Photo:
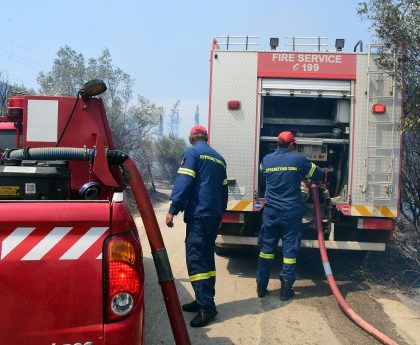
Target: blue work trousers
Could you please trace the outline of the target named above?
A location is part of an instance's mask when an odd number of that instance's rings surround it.
[[[265,287],[269,284],[270,269],[274,261],[277,247],[280,237],[282,240],[283,264],[278,278],[286,281],[293,286],[295,278],[296,257],[300,247],[301,234],[302,228],[302,219],[301,215],[291,215],[286,219],[279,218],[275,219],[273,210],[264,209],[263,220],[263,226],[260,233],[259,240],[261,248],[258,260],[257,277],[257,283]]]
[[[200,309],[207,310],[215,307],[214,299],[215,293],[215,288],[216,274],[214,253],[215,245],[215,241],[220,223],[221,217],[199,217],[186,219],[186,260],[189,277],[195,293],[195,299]]]

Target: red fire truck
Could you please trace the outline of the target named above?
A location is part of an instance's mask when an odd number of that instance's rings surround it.
[[[276,149],[276,138],[280,131],[291,130],[297,139],[296,153],[305,156],[319,166],[328,170],[327,190],[321,192],[322,221],[325,233],[327,248],[358,250],[385,250],[385,243],[393,238],[394,220],[399,213],[401,162],[401,145],[400,124],[402,108],[401,92],[393,78],[394,72],[380,69],[374,60],[380,46],[371,44],[367,52],[363,52],[360,40],[351,52],[343,52],[344,40],[336,40],[336,48],[324,49],[324,37],[305,38],[291,37],[291,43],[286,50],[278,50],[279,38],[272,38],[267,49],[257,49],[257,36],[221,36],[214,40],[211,54],[209,127],[211,144],[224,156],[227,162],[229,201],[217,241],[220,246],[243,245],[256,245],[258,233],[261,227],[261,215],[264,204],[265,180],[258,167],[264,156]],[[303,247],[317,247],[315,225],[313,219],[313,204],[307,181],[302,181],[301,189],[304,217]]]
[[[0,345],[47,344],[51,345],[78,344],[83,345],[115,344],[140,345],[143,341],[144,307],[144,277],[141,246],[135,224],[124,200],[124,185],[118,165],[124,157],[114,148],[102,100],[93,96],[104,90],[104,85],[93,82],[85,86],[77,97],[19,96],[10,97],[8,105],[9,115],[0,122],[0,145],[4,151],[0,166],[0,337]]]

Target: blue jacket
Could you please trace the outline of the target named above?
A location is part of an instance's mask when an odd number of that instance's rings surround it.
[[[227,206],[228,189],[227,186],[226,163],[223,157],[213,149],[204,141],[199,141],[193,146],[186,150],[183,156],[181,164],[176,176],[174,185],[171,196],[171,205],[168,213],[175,215],[180,211],[184,211],[184,219],[195,217],[213,216],[220,217],[222,216]]]
[[[301,217],[303,211],[300,188],[301,181],[306,178],[315,181],[320,181],[323,177],[323,171],[313,163],[304,157],[296,154],[290,151],[286,148],[278,148],[276,151],[264,157],[260,167],[266,178],[265,207],[276,211],[278,218]]]

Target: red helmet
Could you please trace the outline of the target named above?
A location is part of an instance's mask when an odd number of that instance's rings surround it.
[[[203,134],[207,136],[207,132],[206,128],[200,125],[195,125],[197,126],[192,127],[190,131],[190,136],[192,136],[198,134]]]
[[[295,142],[295,138],[292,132],[288,131],[283,131],[285,132],[282,132],[278,135],[277,140],[280,144],[288,144],[294,142]]]

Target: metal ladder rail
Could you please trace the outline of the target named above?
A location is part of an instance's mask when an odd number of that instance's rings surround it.
[[[392,196],[391,194],[393,182],[393,174],[394,158],[392,145],[393,141],[394,121],[375,121],[367,120],[367,126],[368,136],[370,133],[370,129],[375,125],[377,127],[383,125],[391,125],[391,147],[385,146],[370,145],[366,144],[367,153],[366,172],[366,189],[367,187],[366,199],[373,200],[378,200],[389,201]],[[388,172],[378,172],[376,168],[371,169],[372,160],[377,160],[382,161],[384,166],[388,165],[391,170]],[[375,195],[375,186],[382,186],[389,189],[384,192],[389,195],[386,197],[379,195]],[[383,98],[390,98],[388,97],[382,97],[379,95],[372,97],[369,91],[368,96],[368,114],[373,99],[379,100]],[[370,86],[371,76],[375,74],[383,74],[387,72],[381,72],[379,73],[369,68],[368,78],[369,88]],[[387,181],[371,181],[370,178],[375,179],[376,176],[384,176]],[[391,152],[388,156],[386,153],[379,154],[375,151],[383,149],[382,150]],[[370,186],[372,189],[372,196],[369,196]],[[369,57],[369,67],[371,62]],[[370,48],[369,52],[371,52]]]
[[[371,121],[370,123],[372,124],[391,125],[391,147],[383,147],[383,149],[391,151],[391,155],[392,157],[389,162],[390,166],[389,187],[390,188],[389,195],[389,199],[385,198],[376,198],[376,200],[383,200],[383,199],[387,200],[391,199],[392,195],[392,191],[394,178],[395,158],[394,153],[395,127],[396,119],[396,96],[397,92],[396,85],[396,79],[389,74],[392,78],[392,96],[379,96],[374,98],[379,99],[388,99],[392,98],[392,108],[390,116],[390,121]],[[370,184],[383,184],[380,182],[373,182]],[[388,73],[387,71],[383,71],[382,74]],[[376,173],[376,175],[381,175],[381,173]],[[375,97],[369,97],[372,99]],[[382,183],[385,185],[387,183]]]
[[[373,70],[371,64],[372,48],[377,48],[382,46],[380,45],[369,45],[368,54],[367,83],[367,91],[368,99],[366,113],[366,129],[367,133],[366,138],[366,158],[364,163],[365,167],[365,184],[364,189],[366,200],[390,200],[392,196],[392,189],[394,177],[394,167],[395,159],[393,151],[395,120],[395,78],[393,78],[392,85],[393,96],[378,95],[374,97],[371,96],[370,84],[372,75],[385,74],[388,72],[386,71]],[[373,99],[389,99],[392,98],[391,121],[375,121],[369,120],[370,108]],[[381,146],[368,146],[368,138],[372,125],[380,126],[387,125],[391,125],[391,147]],[[372,172],[369,166],[372,159],[377,160],[375,159],[383,160],[385,166],[387,161],[391,172],[377,172],[375,168]],[[379,196],[375,196],[375,190],[370,198],[368,194],[369,190],[369,186],[373,187],[375,185],[388,185],[388,191],[384,191],[388,194],[388,197]],[[387,176],[389,181],[370,181],[369,176]],[[390,155],[383,154],[382,156],[377,155],[376,150],[380,150],[391,151]],[[375,149],[375,154],[370,153]]]

